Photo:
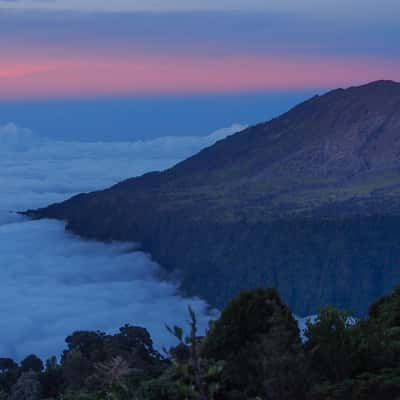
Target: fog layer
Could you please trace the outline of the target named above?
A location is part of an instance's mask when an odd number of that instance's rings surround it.
[[[178,293],[179,285],[159,279],[160,268],[149,256],[134,250],[134,245],[120,244],[107,245],[82,240],[65,232],[63,223],[55,221],[28,221],[16,215],[14,211],[43,206],[55,201],[59,201],[79,192],[100,189],[126,178],[139,175],[150,170],[166,168],[243,127],[236,125],[203,137],[166,137],[146,142],[108,143],[55,142],[44,140],[26,129],[21,129],[12,124],[0,127],[0,357],[8,356],[20,359],[33,351],[43,358],[59,354],[64,347],[64,338],[74,330],[88,329],[112,332],[125,323],[140,325],[149,329],[158,348],[170,344],[172,339],[164,328],[164,323],[184,325],[187,318],[186,310],[189,304],[197,311],[202,329],[206,327],[210,315],[204,302],[198,299],[184,299]]]

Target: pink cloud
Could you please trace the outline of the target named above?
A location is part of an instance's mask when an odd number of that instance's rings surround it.
[[[389,61],[379,62],[366,58],[331,57],[261,56],[207,56],[179,55],[163,56],[138,54],[119,56],[114,54],[107,56],[68,54],[60,57],[40,56],[29,56],[0,59],[0,98],[29,97],[76,96],[166,93],[203,92],[217,92],[292,89],[339,86],[379,79],[400,79],[400,61]]]
[[[38,63],[34,64],[28,63],[8,62],[0,62],[0,79],[16,79],[29,76],[48,71],[52,69],[51,65],[44,63]]]

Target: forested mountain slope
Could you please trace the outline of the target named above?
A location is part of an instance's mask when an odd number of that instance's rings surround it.
[[[241,288],[264,286],[275,286],[297,314],[311,314],[320,306],[328,303],[364,314],[368,304],[400,283],[400,84],[389,81],[378,81],[359,87],[334,90],[322,96],[316,96],[271,121],[254,126],[220,141],[167,171],[152,173],[125,181],[107,190],[77,196],[63,203],[26,213],[33,218],[54,218],[66,220],[68,229],[80,235],[101,240],[120,240],[137,242],[167,269],[180,272],[184,288],[188,293],[202,296],[213,305],[221,306]]]

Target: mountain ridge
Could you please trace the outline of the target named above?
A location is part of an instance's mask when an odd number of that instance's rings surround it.
[[[202,295],[213,305],[221,306],[242,287],[276,286],[296,312],[302,315],[316,311],[316,307],[329,303],[351,309],[357,313],[364,313],[366,304],[392,288],[392,281],[400,282],[400,250],[397,241],[397,220],[400,216],[400,84],[392,81],[377,81],[362,86],[333,90],[324,95],[313,97],[270,121],[258,124],[221,140],[168,170],[126,180],[106,190],[77,196],[62,203],[26,213],[29,217],[64,219],[68,229],[82,236],[102,240],[136,241],[168,270],[180,270],[184,288],[188,293]],[[350,259],[357,265],[352,270]],[[203,288],[196,288],[195,282],[201,284]],[[357,282],[358,274],[363,282]],[[345,275],[349,282],[342,281]]]

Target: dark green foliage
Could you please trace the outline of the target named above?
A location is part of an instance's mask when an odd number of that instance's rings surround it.
[[[369,310],[369,316],[371,320],[376,321],[384,325],[385,327],[390,328],[400,327],[400,287],[397,287],[391,295],[383,297],[372,305]]]
[[[327,307],[320,312],[316,322],[307,324],[307,329],[305,333],[307,340],[305,346],[312,368],[312,372],[316,378],[333,382],[341,382],[347,377],[352,376],[357,369],[361,367],[357,361],[357,350],[358,342],[357,327],[346,312],[342,312],[331,307]]]
[[[203,391],[199,390],[197,385],[195,372],[190,364],[175,364],[169,367],[159,378],[142,383],[142,384],[136,393],[137,399],[146,400],[215,400],[223,398],[222,385],[220,384],[223,367],[223,363],[213,363],[206,360],[202,360],[200,369],[203,386]]]
[[[207,358],[222,359],[228,359],[235,356],[247,343],[251,343],[270,333],[271,329],[278,324],[285,326],[291,333],[291,339],[295,342],[299,341],[297,324],[290,311],[280,298],[276,290],[272,289],[258,289],[250,291],[244,291],[236,298],[231,301],[222,313],[220,318],[212,326],[203,347],[203,353]]]
[[[62,391],[64,385],[64,381],[61,366],[57,362],[56,357],[53,357],[46,361],[46,366],[44,371],[41,375],[41,379],[40,380],[42,388],[42,393],[44,398],[56,398]]]
[[[94,365],[86,358],[83,355],[79,350],[72,350],[63,356],[62,365],[62,375],[65,382],[66,386],[72,390],[79,390],[85,387],[86,381],[89,377],[94,371]]]
[[[379,399],[396,400],[400,398],[400,352],[399,317],[400,289],[396,289],[392,294],[381,299],[371,306],[368,318],[355,322],[350,322],[347,314],[331,308],[325,309],[320,313],[316,324],[308,326],[307,335],[309,339],[305,347],[311,366],[313,385],[310,395],[310,399],[314,400],[368,400]]]
[[[20,373],[18,365],[12,359],[6,358],[0,358],[0,392],[10,392],[11,386],[15,384],[18,378]]]
[[[66,339],[68,347],[63,353],[59,364],[55,357],[48,360],[44,369],[42,361],[34,355],[26,357],[19,367],[12,359],[0,359],[0,394],[8,400],[8,396],[18,396],[25,391],[37,393],[35,388],[39,386],[41,398],[46,399],[59,399],[61,395],[65,399],[87,399],[94,400],[111,399],[110,395],[117,396],[112,398],[125,399],[134,389],[136,390],[140,382],[158,377],[169,364],[153,347],[153,343],[149,334],[146,329],[125,324],[116,335],[110,335],[100,332],[90,332],[80,331],[74,333]]]
[[[370,366],[369,371],[373,372],[380,369],[397,368],[400,366],[400,286],[391,295],[383,297],[370,307],[369,317],[359,325],[362,330],[363,337],[368,339],[366,344],[365,342],[363,350],[366,355],[365,363]]]
[[[42,398],[41,391],[41,387],[39,379],[39,374],[30,369],[30,370],[26,372],[22,372],[18,380],[12,388],[10,393],[9,400],[39,400]]]
[[[11,359],[9,358],[0,358],[0,372],[3,373],[14,370],[19,366]]]
[[[272,399],[280,399],[301,398],[304,381],[301,368],[296,368],[302,357],[302,351],[298,327],[288,307],[283,303],[275,289],[257,289],[252,291],[245,291],[232,301],[223,312],[219,320],[214,323],[204,343],[203,350],[203,356],[208,359],[226,362],[223,374],[224,385],[231,393],[231,397],[235,398],[234,392],[248,397],[267,396]]]
[[[323,384],[316,384],[313,388],[308,397],[309,400],[396,400],[400,399],[400,369],[390,370],[384,370],[377,374],[365,373],[353,379],[348,379],[336,384],[331,384],[326,382]]]
[[[79,352],[85,358],[93,362],[102,360],[104,357],[104,339],[106,335],[101,332],[97,332],[77,331],[70,336],[66,338],[66,342],[68,346],[68,350],[63,353],[63,359],[70,351]]]
[[[68,348],[63,354],[59,364],[54,357],[47,361],[44,371],[42,362],[32,354],[18,365],[11,359],[0,359],[0,400],[262,400],[400,400],[400,287],[371,306],[368,317],[357,321],[348,317],[348,313],[329,307],[321,309],[314,324],[308,324],[305,343],[300,340],[299,331],[290,311],[273,288],[244,291],[227,306],[218,320],[213,322],[206,337],[198,337],[196,315],[189,309],[189,330],[187,336],[181,327],[167,328],[178,340],[177,346],[169,350],[167,360],[154,349],[150,334],[143,328],[126,325],[115,335],[108,335],[101,332],[76,332],[67,338]]]
[[[255,347],[255,354],[251,361],[253,366],[252,370],[257,371],[261,384],[260,392],[261,398],[281,400],[300,400],[304,398],[310,382],[309,375],[309,363],[305,355],[300,342],[294,342],[290,332],[280,327],[272,329],[268,335]]]
[[[130,385],[134,385],[143,380],[159,376],[168,363],[153,347],[153,343],[149,334],[146,329],[125,324],[116,335],[107,335],[101,332],[77,332],[67,338],[68,349],[63,354],[61,362],[63,379],[67,388],[72,391],[83,391],[81,390],[100,392],[110,389],[125,392],[129,392],[128,384],[124,384],[129,376]],[[115,375],[109,381],[105,377],[111,374]]]
[[[30,371],[30,370],[38,373],[42,371],[44,368],[42,360],[37,357],[37,356],[32,354],[32,355],[27,356],[22,362],[21,360],[21,364],[20,368],[22,372],[26,372]]]
[[[150,244],[156,248],[152,253],[158,261],[170,256],[162,265],[180,265],[182,270],[184,288],[190,293],[195,293],[221,309],[243,288],[258,288],[261,282],[278,289],[281,296],[295,314],[302,315],[312,315],[328,303],[340,309],[346,309],[357,317],[367,314],[368,306],[380,296],[393,290],[395,283],[400,282],[400,269],[396,267],[400,264],[400,217],[316,217],[302,218],[293,216],[263,223],[248,223],[204,225],[200,223],[193,227],[184,226],[177,228],[177,232],[184,232],[182,240],[169,242],[167,254],[157,247],[162,235]],[[178,257],[181,248],[189,249]],[[171,234],[167,230],[162,232],[164,236]],[[181,237],[174,231],[174,237]],[[198,243],[192,250],[193,242]],[[321,282],[325,285],[322,291]]]
[[[173,363],[159,378],[145,383],[141,385],[136,395],[140,399],[154,400],[158,399],[189,400],[215,400],[221,398],[222,393],[221,379],[224,366],[223,361],[215,362],[202,357],[201,353],[201,349],[203,345],[203,338],[198,336],[197,327],[197,319],[193,310],[189,307],[189,314],[190,332],[188,336],[184,338],[184,332],[182,328],[175,326],[172,328],[167,325],[167,329],[179,342],[176,347],[169,350],[168,354]]]
[[[165,361],[161,355],[154,349],[152,340],[149,333],[145,328],[127,325],[121,327],[118,334],[106,337],[105,346],[107,354],[107,358],[111,357],[120,356],[126,360],[130,367],[134,368],[137,374],[141,375],[145,374],[156,375],[160,372],[160,366],[164,364]]]

